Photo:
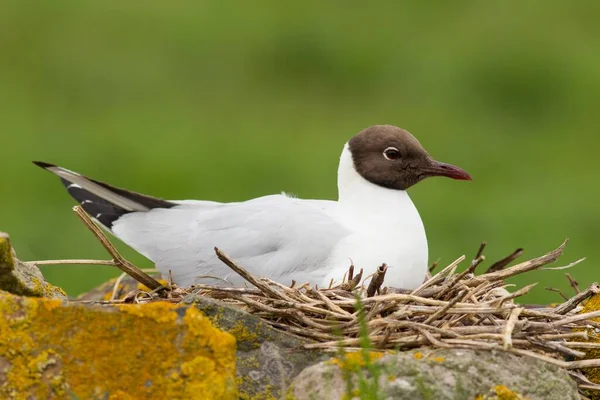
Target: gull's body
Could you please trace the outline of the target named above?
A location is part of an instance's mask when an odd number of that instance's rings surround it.
[[[339,201],[306,200],[280,195],[272,195],[237,203],[222,203],[193,201],[168,209],[157,208],[148,212],[127,214],[113,223],[112,232],[123,241],[156,263],[156,267],[164,274],[171,268],[174,281],[183,286],[209,281],[208,276],[218,276],[236,284],[242,283],[242,278],[227,268],[216,256],[213,247],[218,247],[256,276],[263,276],[288,284],[293,280],[321,285],[329,284],[331,278],[340,281],[352,262],[368,274],[384,262],[391,266],[386,276],[386,284],[398,287],[414,287],[421,283],[427,267],[427,242],[421,218],[406,192],[379,187],[360,177],[352,167],[350,155],[346,147],[341,158],[338,174]]]
[[[427,271],[428,248],[425,230],[418,212],[405,190],[399,189],[423,179],[423,174],[414,175],[415,164],[424,163],[420,154],[412,154],[411,141],[406,157],[414,160],[402,168],[388,162],[392,160],[372,162],[374,150],[358,155],[367,146],[379,149],[380,145],[372,143],[376,135],[360,133],[368,138],[363,145],[355,138],[344,146],[338,170],[338,201],[304,200],[284,195],[272,195],[235,203],[220,203],[209,201],[166,201],[122,190],[84,177],[74,172],[45,163],[37,163],[61,177],[70,194],[77,199],[90,214],[127,244],[154,262],[158,270],[165,275],[170,271],[175,283],[183,287],[198,283],[241,285],[245,281],[216,258],[214,247],[218,247],[255,276],[268,277],[286,285],[294,281],[328,286],[331,279],[339,283],[351,264],[363,269],[366,277],[385,262],[388,266],[385,282],[388,286],[411,289],[422,283]],[[462,179],[470,179],[462,170],[439,163],[446,170],[437,174]],[[396,179],[394,173],[402,169],[413,175]],[[392,164],[394,170],[380,174]],[[382,126],[387,130],[400,128]],[[395,150],[403,144],[398,141]]]

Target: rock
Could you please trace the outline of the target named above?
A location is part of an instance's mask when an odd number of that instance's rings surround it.
[[[600,294],[594,294],[586,303],[580,313],[586,313],[600,310]],[[590,368],[583,370],[587,378],[592,382],[597,384],[600,383],[600,368],[596,367],[594,368]],[[591,327],[589,328],[581,328],[582,330],[586,330],[588,335],[589,341],[595,343],[600,343],[600,335],[596,328]],[[600,349],[587,349],[584,359],[596,359],[600,358]],[[594,390],[585,394],[592,400],[600,400],[600,393]],[[600,318],[593,318],[592,320],[596,322],[600,322]]]
[[[207,316],[209,317],[215,326],[233,335],[236,339],[237,345],[236,357],[238,390],[241,399],[279,398],[286,393],[293,379],[305,368],[330,357],[317,351],[309,351],[301,349],[302,345],[309,342],[307,340],[275,329],[256,317],[237,308],[230,306],[223,302],[207,297],[195,295],[191,295],[183,299],[182,304],[193,304]],[[109,300],[116,281],[112,280],[80,296],[80,300]],[[117,288],[119,298],[133,290],[144,288],[130,277],[123,278]]]
[[[570,379],[566,371],[545,362],[504,352],[454,349],[433,349],[388,354],[372,353],[366,366],[361,353],[347,354],[343,360],[335,358],[307,368],[297,376],[290,391],[297,400],[312,399],[328,399],[359,398],[360,392],[372,394],[369,398],[419,400],[424,399],[496,399],[567,400],[580,398],[575,382]],[[344,397],[349,390],[352,395]]]
[[[37,266],[27,263],[22,262],[17,259],[15,252],[11,245],[9,235],[5,233],[0,232],[0,289],[14,294],[28,296],[42,297],[58,299],[66,299],[66,295],[62,289],[56,287],[46,282]]]
[[[59,300],[17,296],[0,291],[0,311],[3,321],[0,325],[0,398],[7,399],[225,399],[237,399],[235,371],[235,338],[219,330],[195,307],[159,302],[141,305],[102,306],[64,302]]]
[[[193,304],[212,320],[217,327],[235,336],[237,343],[236,359],[238,390],[242,399],[259,399],[281,398],[288,390],[294,378],[307,367],[321,361],[326,360],[329,356],[320,352],[302,349],[302,345],[310,341],[273,328],[255,316],[217,300],[202,296],[190,295],[182,301],[188,304]]]

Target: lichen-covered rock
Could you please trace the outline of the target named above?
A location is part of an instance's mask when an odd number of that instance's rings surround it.
[[[94,306],[30,297],[21,297],[0,291],[0,312],[3,321],[0,325],[0,398],[16,399],[237,399],[235,376],[235,338],[217,329],[197,308],[161,302],[142,305]]]
[[[237,346],[236,356],[238,389],[240,398],[257,400],[279,398],[286,393],[293,379],[306,367],[329,358],[329,356],[316,351],[309,351],[302,349],[302,345],[309,341],[275,329],[257,317],[217,300],[202,296],[191,295],[182,300],[182,304],[193,304],[205,314],[218,328],[230,333],[236,338]],[[110,300],[116,281],[112,280],[80,296],[80,300]],[[133,279],[127,277],[121,280],[117,288],[117,298],[120,298],[130,291],[144,288]]]
[[[301,347],[309,341],[275,329],[257,317],[219,301],[207,297],[192,295],[184,299],[184,303],[193,304],[212,320],[215,325],[221,329],[234,335],[237,342],[237,351],[236,356],[238,389],[241,399],[279,399],[287,392],[294,378],[307,367],[330,357],[318,351],[305,350]]]
[[[580,398],[576,385],[569,377],[566,371],[536,359],[521,357],[505,352],[442,349],[438,350],[421,350],[365,357],[361,353],[347,354],[344,359],[335,358],[307,368],[295,380],[290,393],[297,400],[359,398],[361,391],[379,395],[373,398],[417,400],[424,399],[496,399],[567,400]]]
[[[66,299],[66,294],[61,289],[47,283],[44,279],[39,269],[34,265],[19,261],[11,245],[10,239],[8,234],[0,232],[0,289],[15,294],[20,295],[61,299]]]
[[[586,302],[584,307],[580,313],[586,313],[600,310],[600,294],[595,294]],[[583,370],[589,380],[595,383],[600,383],[600,368],[591,368]],[[600,331],[596,328],[588,328],[587,332],[590,342],[600,343]],[[587,349],[585,359],[596,359],[600,358],[600,349]],[[600,400],[600,393],[597,391],[589,391],[587,394],[591,400]],[[594,318],[593,321],[600,322],[600,318]]]

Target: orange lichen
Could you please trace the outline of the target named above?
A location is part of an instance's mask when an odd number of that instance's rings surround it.
[[[207,317],[194,307],[184,307],[162,302],[140,305],[121,305],[117,307],[86,307],[79,305],[62,305],[61,301],[18,297],[0,291],[0,309],[5,321],[0,326],[0,366],[5,371],[0,376],[0,397],[17,399],[34,398],[126,399],[143,398],[194,399],[236,398],[235,375],[235,338],[215,328]]]
[[[421,352],[417,352],[415,353],[414,353],[413,357],[418,360],[423,358],[423,354]]]

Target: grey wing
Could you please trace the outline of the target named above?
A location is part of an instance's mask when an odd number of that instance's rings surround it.
[[[336,243],[349,232],[331,217],[331,213],[336,203],[325,201],[301,200],[280,195],[273,195],[239,203],[188,202],[170,209],[155,209],[148,212],[132,213],[121,218],[113,225],[113,232],[126,243],[155,262],[157,266],[163,273],[171,269],[174,280],[180,285],[185,286],[204,281],[201,277],[213,276],[225,279],[233,284],[244,283],[241,278],[218,260],[214,252],[214,247],[218,247],[256,276],[266,276],[285,283],[294,279],[318,280],[321,273],[324,277],[328,272],[323,267]]]

